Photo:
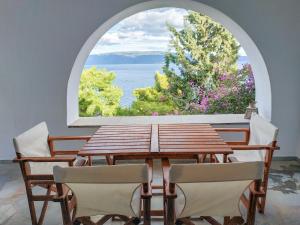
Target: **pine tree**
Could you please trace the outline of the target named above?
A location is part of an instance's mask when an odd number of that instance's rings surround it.
[[[184,19],[184,25],[183,29],[178,31],[175,27],[168,25],[169,29],[171,33],[170,50],[165,56],[165,61],[164,72],[168,78],[170,85],[169,91],[173,99],[182,110],[188,110],[191,104],[199,104],[205,94],[204,92],[217,88],[219,81],[219,77],[227,73],[236,74],[237,70],[237,65],[238,53],[240,46],[232,35],[225,27],[206,16],[196,12],[190,11]]]

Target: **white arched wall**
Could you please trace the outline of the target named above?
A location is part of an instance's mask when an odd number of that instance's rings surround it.
[[[67,124],[72,125],[75,121],[79,119],[78,98],[78,90],[80,81],[80,77],[86,60],[92,50],[100,38],[114,25],[127,17],[139,12],[151,9],[165,7],[173,7],[182,8],[199,12],[208,16],[225,26],[236,38],[243,47],[246,52],[251,64],[255,78],[256,96],[257,105],[259,109],[259,114],[271,121],[271,107],[272,103],[271,94],[271,86],[268,71],[263,58],[259,50],[253,41],[249,36],[236,22],[220,11],[216,9],[201,3],[189,0],[154,0],[135,5],[124,10],[112,17],[99,27],[87,40],[82,47],[76,59],[72,69],[68,83],[67,92]]]

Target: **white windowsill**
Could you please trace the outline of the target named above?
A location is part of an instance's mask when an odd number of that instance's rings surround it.
[[[132,116],[110,117],[81,117],[76,120],[72,123],[67,126],[70,127],[98,127],[102,125],[117,125],[140,124],[157,124],[180,123],[199,123],[222,124],[248,124],[250,120],[244,119],[244,114],[216,114],[212,115],[194,115],[162,116]]]

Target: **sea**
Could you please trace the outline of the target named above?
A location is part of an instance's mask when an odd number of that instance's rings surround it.
[[[129,107],[134,100],[135,100],[135,96],[133,96],[133,91],[137,88],[150,87],[154,85],[155,81],[155,72],[162,72],[162,68],[163,64],[103,64],[101,65],[93,65],[99,68],[104,68],[115,73],[116,74],[116,78],[113,83],[116,86],[120,87],[123,91],[123,95],[121,99],[120,105],[123,107]],[[91,65],[85,66],[85,69],[91,67]]]
[[[123,91],[123,95],[121,99],[120,105],[123,107],[129,107],[134,100],[135,100],[135,96],[133,95],[133,91],[137,88],[149,87],[153,86],[155,82],[154,78],[156,72],[162,72],[163,64],[102,64],[100,65],[86,65],[85,68],[90,68],[91,66],[95,66],[98,68],[104,68],[110,71],[115,72],[116,78],[113,83],[116,86],[120,87]],[[248,61],[244,59],[238,61],[239,68]]]

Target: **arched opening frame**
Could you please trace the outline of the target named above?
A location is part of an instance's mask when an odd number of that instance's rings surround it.
[[[259,50],[252,39],[250,37],[238,24],[225,14],[218,10],[202,3],[190,0],[154,0],[138,4],[130,7],[113,16],[99,27],[87,40],[82,47],[74,63],[69,79],[67,89],[67,125],[70,126],[79,119],[78,94],[81,73],[87,58],[99,39],[113,26],[122,20],[130,16],[139,12],[151,9],[166,7],[171,7],[182,8],[199,12],[208,16],[220,23],[231,32],[243,47],[248,57],[252,67],[255,79],[256,99],[258,109],[260,115],[269,120],[271,120],[271,109],[272,101],[270,80],[267,68],[263,58]],[[201,115],[195,115],[191,116],[146,116],[128,117],[124,116],[120,117],[110,117],[84,118],[88,125],[97,122],[97,125],[106,124],[119,124],[124,123],[128,124],[133,123],[159,123],[164,122],[168,123],[181,122],[194,122],[201,121]],[[222,120],[220,115],[215,119],[212,114],[210,120],[216,119]],[[243,122],[240,115],[236,122]]]

